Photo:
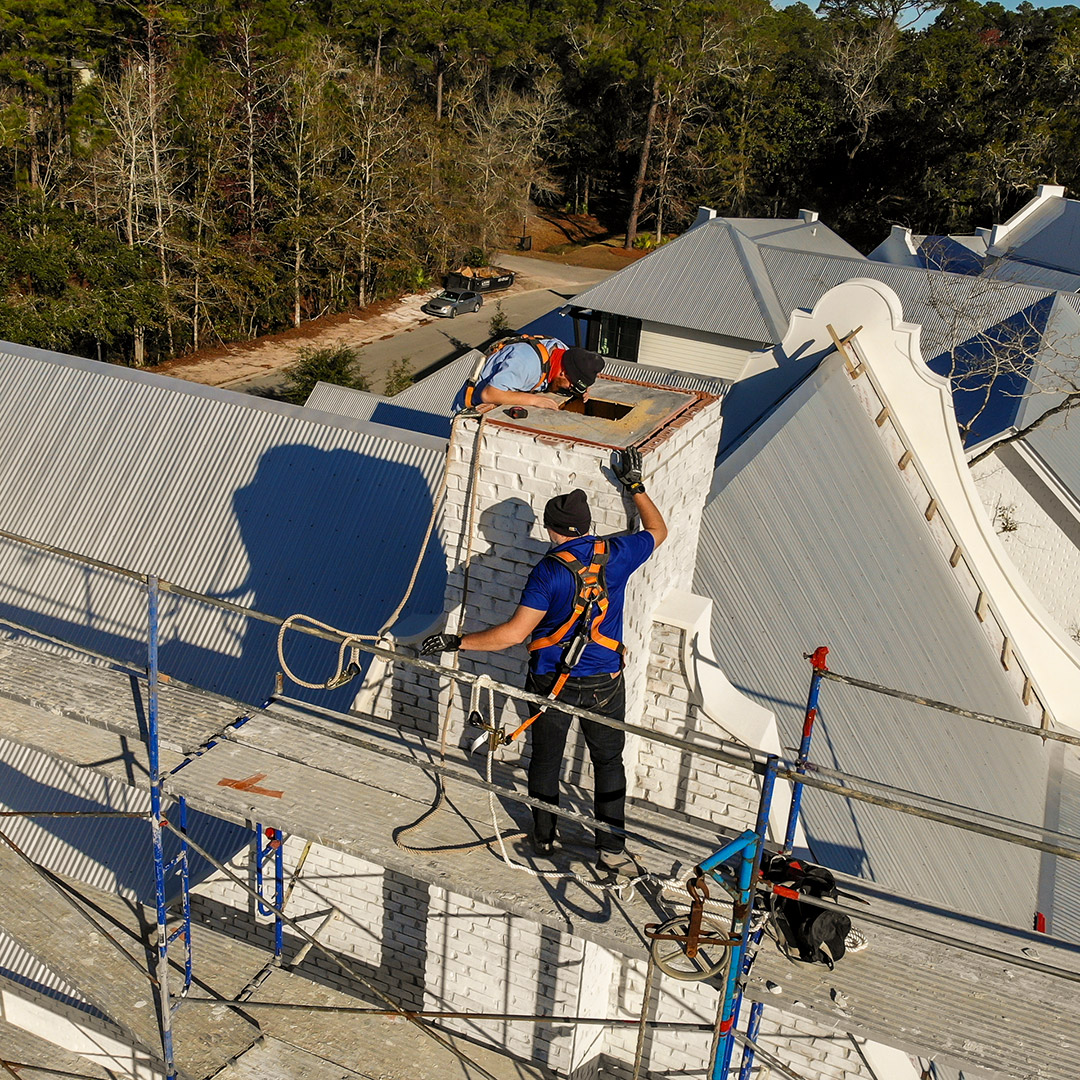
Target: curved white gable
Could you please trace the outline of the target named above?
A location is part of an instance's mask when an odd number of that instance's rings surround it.
[[[811,312],[795,311],[781,346],[787,357],[831,350],[830,325],[840,338],[861,326],[851,346],[852,360],[861,361],[876,393],[873,406],[860,394],[879,419],[884,439],[894,432],[910,453],[924,489],[936,503],[941,517],[1009,642],[1005,650],[1026,672],[1048,712],[1059,723],[1080,731],[1080,651],[1061,629],[1016,570],[999,539],[977,493],[959,437],[948,379],[931,371],[923,361],[919,345],[920,326],[904,321],[901,303],[895,292],[881,281],[858,278],[840,284],[822,296]],[[861,373],[853,383],[858,393],[864,377]],[[881,420],[880,404],[888,407],[888,416]]]

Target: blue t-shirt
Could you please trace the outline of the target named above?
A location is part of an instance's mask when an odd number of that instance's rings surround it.
[[[515,342],[499,348],[487,359],[476,381],[474,404],[480,404],[480,396],[484,388],[489,385],[497,389],[524,392],[543,392],[546,388],[546,383],[539,385],[542,369],[539,353],[533,345],[527,342]],[[565,342],[554,338],[543,338],[540,343],[549,351],[566,348]],[[465,408],[465,386],[463,386],[454,401],[453,410],[455,414]]]
[[[558,559],[545,557],[531,571],[520,600],[521,605],[546,612],[533,634],[532,640],[547,636],[560,627],[572,614],[578,581],[573,571]],[[655,549],[652,533],[641,531],[634,534],[608,537],[609,556],[606,568],[606,580],[609,602],[607,613],[598,627],[600,633],[617,641],[622,641],[622,619],[625,587],[630,575],[646,561]],[[619,654],[590,640],[572,673],[575,677],[617,672],[621,666]],[[562,642],[531,653],[531,668],[537,675],[555,671],[573,628]],[[589,566],[596,537],[591,535],[574,539],[553,548],[552,552],[568,550],[582,563]]]

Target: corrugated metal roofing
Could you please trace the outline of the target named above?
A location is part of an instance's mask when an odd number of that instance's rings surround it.
[[[714,600],[712,647],[732,684],[777,714],[783,745],[797,748],[811,671],[802,654],[828,644],[830,666],[841,672],[1024,722],[1024,711],[871,423],[864,415],[834,356],[788,397],[718,468],[702,524],[694,589]],[[824,684],[812,758],[826,766],[1041,825],[1047,776],[1044,752],[1038,740],[829,682]],[[808,791],[804,802],[805,824],[814,854],[822,863],[931,901],[1027,927],[1034,909],[1039,860],[1031,852],[901,814]],[[978,864],[987,874],[957,873]]]
[[[757,257],[749,260],[733,240],[732,225],[721,218],[697,228],[575,298],[574,305],[756,342],[771,342],[777,338],[776,328],[795,310],[811,308],[831,287],[857,276],[885,281],[899,296],[907,320],[923,325],[922,350],[928,363],[965,344],[984,337],[988,329],[1011,319],[1027,320],[1027,313],[1053,296],[1053,290],[1023,283],[888,264],[859,256],[802,251],[740,237],[741,245],[751,245]]]
[[[605,366],[605,372],[615,377],[641,381],[668,388],[705,392],[720,397],[724,396],[732,385],[731,380],[704,375],[680,372],[680,371],[609,359]]]
[[[1010,256],[1019,260],[1074,273],[1080,272],[1080,201],[1063,198],[1050,198],[1040,206],[1015,229],[1015,238],[1007,234],[1002,245],[1008,250]]]
[[[450,433],[450,403],[465,379],[471,365],[464,365],[458,360],[391,398],[323,382],[318,382],[305,403],[306,408],[317,409],[358,420],[374,422],[407,431],[421,432],[446,440]],[[463,372],[455,385],[454,381],[459,371]]]
[[[318,382],[304,405],[361,420],[369,420],[413,430],[422,430],[445,437],[449,437],[449,424],[433,424],[433,417],[449,418],[454,398],[468,377],[480,352],[476,350],[472,350],[406,388],[391,398],[322,382]],[[418,413],[428,414],[422,418]]]
[[[1049,930],[1054,936],[1080,942],[1080,863],[1055,857],[1052,899],[1053,905]],[[1080,754],[1072,746],[1064,748],[1056,830],[1072,836],[1080,836]]]
[[[719,219],[754,242],[761,244],[770,244],[793,250],[812,251],[824,254],[859,256],[860,252],[820,220],[808,221],[801,219],[749,218],[737,218],[728,217]]]
[[[1067,489],[1080,499],[1080,414],[1073,416],[1066,412],[1051,418],[1024,437],[1024,441]]]
[[[0,350],[0,528],[282,616],[301,611],[340,627],[371,633],[392,610],[406,586],[445,456],[442,440],[163,377],[4,343]],[[0,546],[0,615],[135,663],[144,662],[146,617],[143,591],[122,579],[5,543]],[[172,676],[241,700],[258,702],[268,696],[277,666],[273,628],[170,596],[163,601],[161,667]],[[399,625],[406,632],[420,632],[443,608],[445,559],[437,542],[429,550],[415,593]],[[292,649],[298,669],[325,677],[332,669],[330,646],[304,640]],[[330,698],[347,707],[348,687]]]
[[[449,416],[454,398],[469,377],[474,366],[480,355],[479,350],[472,350],[405,389],[393,399],[411,408]]]
[[[1025,283],[1050,289],[1073,292],[1080,292],[1080,273],[1070,272],[1041,266],[1012,259],[1002,259],[991,264],[988,275],[999,279]]]
[[[1053,291],[1021,284],[996,282],[986,279],[882,263],[873,260],[830,258],[763,248],[762,256],[771,276],[781,303],[788,311],[810,307],[833,286],[855,277],[868,277],[885,282],[896,292],[902,303],[905,320],[922,325],[921,345],[924,357],[928,362],[1007,319],[1051,297]]]
[[[593,308],[606,312],[740,338],[764,344],[772,341],[773,335],[762,312],[734,240],[732,227],[721,218],[702,224],[574,298],[573,305],[579,308]]]

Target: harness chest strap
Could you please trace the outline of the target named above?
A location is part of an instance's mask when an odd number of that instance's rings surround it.
[[[477,402],[475,397],[476,385],[482,370],[487,361],[501,349],[517,343],[528,343],[537,352],[540,362],[540,378],[528,392],[539,390],[549,380],[552,365],[551,354],[541,339],[523,335],[502,344],[492,352],[484,355],[477,362],[466,385],[465,394],[465,408],[472,409]]]

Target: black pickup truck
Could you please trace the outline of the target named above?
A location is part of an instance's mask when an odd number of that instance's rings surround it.
[[[464,268],[448,273],[445,279],[445,288],[449,290],[465,290],[482,293],[508,289],[515,281],[515,273],[497,267],[489,266],[478,268]]]

